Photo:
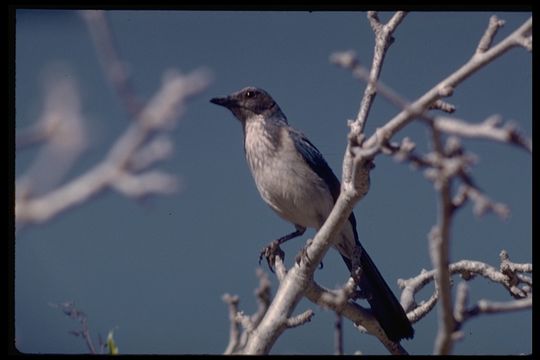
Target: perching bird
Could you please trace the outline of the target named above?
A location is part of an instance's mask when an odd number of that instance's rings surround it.
[[[301,235],[309,228],[319,229],[329,215],[340,192],[340,182],[330,168],[317,148],[309,141],[305,135],[289,125],[286,117],[278,105],[266,91],[254,87],[247,87],[228,96],[210,99],[212,103],[226,107],[239,119],[244,132],[244,144],[246,159],[260,194],[266,203],[281,217],[295,226],[296,231],[279,239],[280,243]],[[340,234],[340,239],[335,245],[350,271],[352,270],[352,255],[356,246],[362,249],[360,259],[361,277],[359,285],[362,293],[366,298],[374,315],[389,338],[396,342],[403,338],[413,338],[414,331],[401,305],[358,240],[355,216],[351,213],[349,220],[344,226]]]

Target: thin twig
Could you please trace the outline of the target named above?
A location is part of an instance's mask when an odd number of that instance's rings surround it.
[[[397,11],[386,24],[382,24],[378,17],[377,12],[369,11],[367,15],[370,24],[375,35],[375,43],[374,52],[369,78],[356,119],[356,124],[357,128],[355,131],[359,134],[363,133],[366,121],[377,92],[376,84],[379,78],[383,62],[388,49],[393,42],[393,34],[397,27],[403,20],[407,13],[403,11]]]
[[[505,22],[499,19],[495,16],[491,16],[489,22],[488,28],[487,28],[478,45],[475,53],[483,53],[487,51],[491,46],[494,38],[499,29],[504,26]]]
[[[336,318],[335,317],[334,330],[334,339],[335,349],[334,354],[337,355],[342,355],[344,354],[343,347],[343,327],[342,320],[343,322],[342,316],[339,312],[335,312]]]
[[[463,327],[465,322],[470,319],[483,314],[503,313],[519,311],[531,309],[533,301],[531,296],[521,299],[504,302],[495,302],[483,299],[479,300],[476,304],[471,307],[468,307],[469,295],[469,288],[466,282],[460,282],[456,292],[456,302],[454,312],[454,317],[456,320],[456,325],[455,332],[453,335],[454,338],[462,338],[462,333],[458,331]]]
[[[461,260],[448,265],[450,276],[458,274],[465,280],[471,280],[476,277],[482,277],[504,287],[513,298],[520,299],[530,296],[529,292],[524,289],[525,286],[532,287],[532,279],[522,273],[532,273],[532,264],[528,263],[517,263],[509,262],[506,251],[501,251],[501,264],[499,269],[483,262],[470,260]],[[427,301],[417,306],[415,299],[415,294],[421,290],[428,284],[435,280],[437,272],[434,270],[427,271],[423,270],[420,274],[415,277],[405,280],[402,279],[398,280],[398,285],[402,288],[401,303],[408,312],[409,319],[414,323],[424,317],[432,309],[439,297],[437,286],[435,291]]]
[[[88,319],[86,314],[82,311],[78,309],[73,301],[70,301],[58,304],[54,303],[49,303],[49,306],[61,309],[65,315],[72,319],[79,321],[81,325],[81,329],[69,331],[73,336],[79,336],[83,338],[88,349],[91,354],[97,354],[95,347],[92,340],[88,326]]]
[[[286,324],[287,328],[294,328],[302,325],[306,323],[311,321],[311,320],[314,315],[314,311],[311,309],[309,309],[298,315],[288,318]]]
[[[107,79],[116,92],[117,96],[127,112],[130,116],[135,117],[143,109],[144,104],[136,94],[131,83],[129,73],[124,62],[122,60],[107,18],[105,11],[101,10],[85,10],[80,12],[81,16],[85,20],[96,50],[99,60]]]
[[[349,278],[345,286],[338,290],[325,289],[312,280],[304,295],[312,302],[324,308],[330,309],[340,314],[354,323],[357,329],[363,333],[368,333],[376,337],[392,355],[404,355],[408,352],[397,342],[393,342],[388,338],[378,322],[369,310],[352,301],[347,300],[354,291],[356,287],[354,279]]]
[[[242,353],[245,346],[252,332],[258,325],[266,312],[271,301],[271,285],[267,274],[258,267],[256,274],[259,280],[259,287],[255,290],[255,294],[258,304],[258,309],[253,315],[249,316],[239,310],[239,297],[235,295],[224,294],[222,298],[229,306],[229,319],[230,323],[229,342],[224,353],[225,355]]]
[[[226,355],[233,354],[236,350],[238,346],[240,340],[241,328],[240,322],[238,321],[236,316],[238,312],[239,297],[228,294],[224,294],[221,299],[228,304],[229,314],[230,329],[229,330],[229,342],[224,353]]]
[[[489,117],[479,124],[472,124],[459,119],[446,117],[434,117],[434,126],[439,130],[445,133],[470,138],[486,139],[506,143],[520,147],[532,154],[532,141],[521,134],[517,128],[513,124],[508,124],[504,127],[500,127],[502,122],[500,116],[495,115]]]
[[[17,199],[33,196],[40,196],[57,186],[69,171],[86,148],[88,143],[88,136],[85,121],[82,113],[79,87],[70,69],[67,65],[59,63],[48,66],[43,90],[44,96],[43,107],[38,121],[29,128],[23,129],[21,133],[17,132],[17,146],[19,150],[32,145],[41,145],[36,156],[24,174],[17,177]]]

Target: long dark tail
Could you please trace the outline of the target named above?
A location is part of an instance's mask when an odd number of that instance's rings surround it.
[[[360,244],[357,236],[355,219],[352,213],[350,219],[353,228],[356,242],[362,249],[360,264],[362,271],[360,286],[362,292],[366,294],[368,302],[374,315],[390,340],[397,342],[404,338],[413,338],[414,334],[414,330],[411,325],[403,308],[387,284],[368,254]],[[351,260],[342,255],[345,262],[351,272]]]

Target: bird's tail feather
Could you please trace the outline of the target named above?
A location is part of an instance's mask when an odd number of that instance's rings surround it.
[[[414,330],[409,321],[403,308],[389,287],[366,251],[362,249],[360,262],[362,273],[360,283],[360,287],[366,295],[371,308],[374,315],[390,340],[397,342],[404,338],[412,338],[414,335]],[[350,271],[351,269],[351,260],[342,256]]]

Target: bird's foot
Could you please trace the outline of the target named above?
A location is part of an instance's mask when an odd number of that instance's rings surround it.
[[[350,299],[354,301],[359,300],[367,300],[370,298],[369,293],[366,292],[359,288],[356,289],[350,293],[349,298]]]
[[[310,261],[310,259],[307,252],[307,248],[311,245],[312,239],[309,239],[307,242],[306,246],[302,248],[302,249],[297,255],[295,259],[296,264],[299,266],[303,258],[304,259],[307,261]],[[319,269],[322,269],[323,267],[324,266],[322,260],[321,263],[319,265]]]
[[[259,258],[259,266],[264,256],[267,260],[268,266],[271,272],[274,272],[274,266],[276,257],[280,257],[283,261],[285,254],[280,247],[281,242],[278,240],[273,241],[261,251]]]

